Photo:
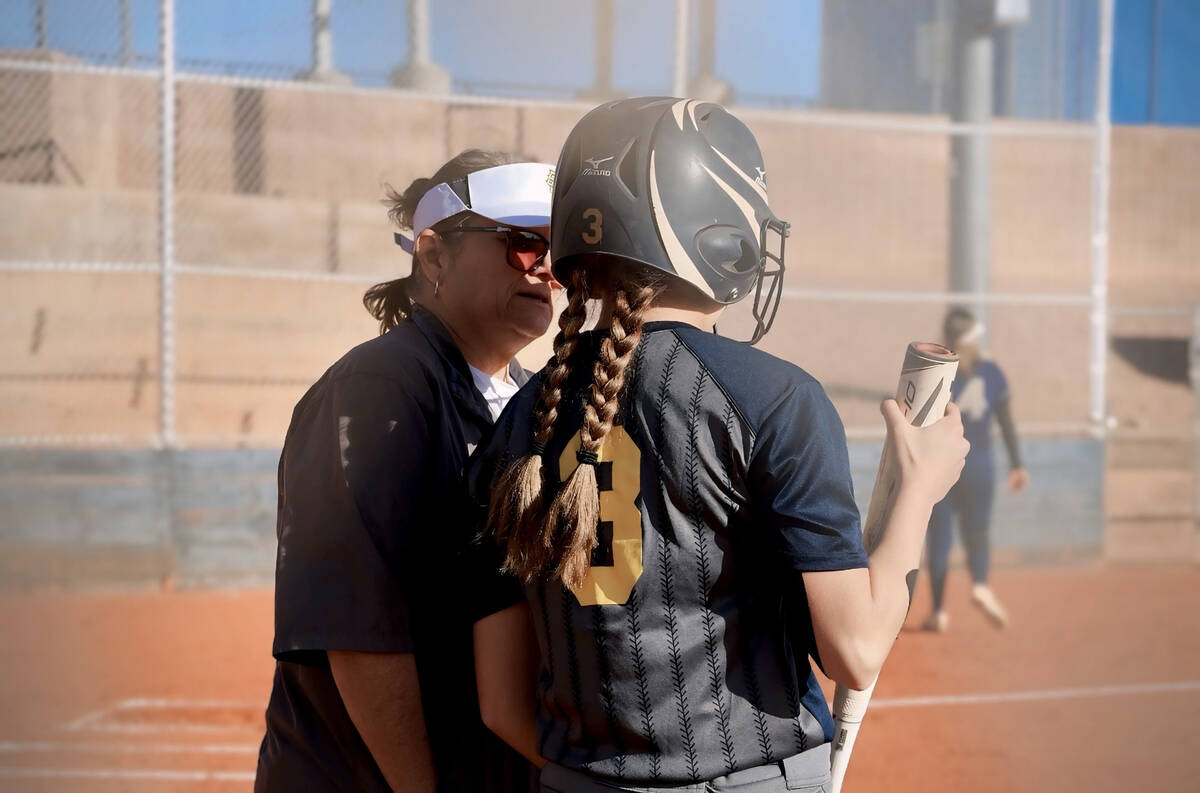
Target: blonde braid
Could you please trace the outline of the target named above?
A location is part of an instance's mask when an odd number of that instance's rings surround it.
[[[553,555],[553,539],[545,533],[543,493],[544,485],[543,454],[552,437],[565,382],[570,374],[570,360],[577,346],[586,317],[588,287],[584,268],[575,268],[567,288],[569,302],[559,317],[559,331],[555,338],[553,358],[545,370],[534,413],[535,423],[532,453],[513,462],[494,484],[487,525],[506,547],[504,568],[528,583],[547,567]]]
[[[581,430],[581,449],[578,455],[579,463],[557,494],[548,511],[546,519],[548,535],[557,538],[562,553],[553,575],[571,589],[580,586],[590,567],[591,555],[597,544],[597,531],[600,518],[600,495],[596,472],[596,456],[613,424],[619,407],[629,365],[641,340],[645,312],[660,290],[657,286],[620,283],[616,287],[610,333],[602,342],[599,358],[594,367],[593,380],[585,410],[584,424]]]

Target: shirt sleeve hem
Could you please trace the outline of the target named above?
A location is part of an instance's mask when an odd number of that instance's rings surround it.
[[[493,599],[484,604],[474,609],[471,614],[471,619],[473,623],[477,623],[482,620],[494,615],[525,601],[526,597],[523,593],[519,594],[514,593],[511,597]]]
[[[796,572],[821,572],[868,568],[868,560],[864,552],[857,554],[845,554],[814,557],[809,555],[802,558],[788,558],[789,568]]]
[[[272,653],[277,660],[287,660],[285,656],[297,653],[336,651],[409,654],[413,653],[413,644],[410,637],[380,636],[313,635],[293,639],[286,642],[276,641],[273,646]]]

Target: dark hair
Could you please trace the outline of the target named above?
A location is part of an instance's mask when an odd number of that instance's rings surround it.
[[[943,322],[943,334],[944,342],[948,347],[953,348],[967,331],[976,324],[977,320],[973,313],[963,307],[953,307],[947,313]]]
[[[438,184],[455,180],[477,171],[501,165],[529,161],[525,157],[502,151],[473,148],[461,152],[441,166],[432,177],[415,179],[401,194],[391,184],[385,184],[386,198],[382,201],[388,208],[388,218],[402,230],[412,232],[413,215],[420,200],[429,190]],[[414,261],[413,272],[408,276],[377,284],[368,289],[363,297],[363,305],[371,315],[380,322],[380,334],[385,333],[410,313],[413,301],[413,279],[420,277]]]
[[[572,360],[585,320],[587,300],[611,295],[613,302],[610,331],[601,344],[598,360],[593,364],[593,380],[584,405],[584,419],[580,430],[581,458],[599,453],[606,435],[612,428],[625,387],[627,370],[641,341],[644,314],[663,289],[664,276],[646,267],[630,267],[614,273],[603,286],[589,283],[587,267],[577,266],[570,271],[567,286],[568,304],[560,316],[560,330],[555,339],[553,357],[544,371],[534,412],[535,423],[530,454],[513,462],[495,482],[488,525],[505,547],[505,569],[527,583],[549,576],[571,587],[580,586],[590,567],[591,554],[597,543],[600,493],[594,465],[581,461],[547,504],[544,494],[543,453],[554,433],[565,384],[581,360]]]

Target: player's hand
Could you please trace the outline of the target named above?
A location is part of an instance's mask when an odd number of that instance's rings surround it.
[[[1023,468],[1017,468],[1011,470],[1008,476],[1008,486],[1011,493],[1018,493],[1025,489],[1029,482],[1029,476],[1027,470]]]
[[[964,437],[960,411],[957,405],[949,403],[944,417],[927,428],[918,428],[911,425],[894,399],[886,399],[881,405],[881,411],[885,419],[894,466],[899,478],[899,487],[933,504],[942,500],[960,476],[970,444]]]

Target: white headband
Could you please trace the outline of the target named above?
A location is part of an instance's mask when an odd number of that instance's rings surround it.
[[[975,343],[981,340],[985,333],[986,329],[983,323],[976,321],[971,327],[956,340],[957,345]]]
[[[406,252],[413,253],[413,242],[421,232],[446,219],[466,211],[470,211],[499,223],[528,227],[549,225],[555,166],[542,163],[514,163],[489,168],[474,172],[461,179],[436,185],[421,197],[414,212],[411,237],[397,233],[394,238]]]

